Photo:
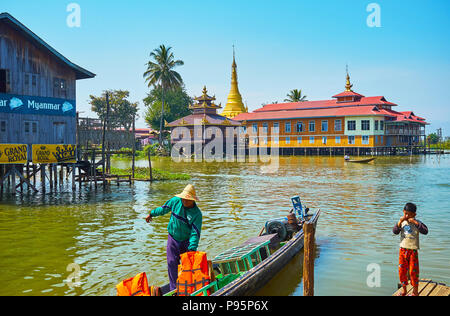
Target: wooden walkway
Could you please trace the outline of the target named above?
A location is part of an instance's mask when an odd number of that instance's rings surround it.
[[[442,283],[438,283],[431,280],[420,280],[419,283],[419,296],[450,296],[450,287],[449,287]],[[412,293],[412,286],[408,284],[407,289],[407,295]],[[401,288],[392,295],[397,296],[402,290]]]

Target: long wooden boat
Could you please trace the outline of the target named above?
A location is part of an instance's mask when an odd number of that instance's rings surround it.
[[[268,283],[303,247],[304,243],[304,238],[303,229],[302,229],[297,233],[288,241],[276,251],[256,266],[237,279],[212,294],[212,296],[238,296],[251,295]],[[317,212],[307,217],[308,222],[312,223],[316,226],[320,213],[320,209]]]
[[[359,160],[354,160],[348,159],[350,160],[345,160],[346,162],[355,163],[368,163],[376,159],[377,158],[372,157],[374,158],[361,159]]]
[[[240,296],[251,295],[268,283],[294,256],[300,252],[304,244],[304,237],[302,228],[297,232],[292,234],[292,237],[288,240],[280,243],[275,249],[269,250],[269,241],[264,243],[268,256],[263,257],[258,254],[260,261],[254,266],[246,270],[240,271],[236,263],[237,273],[225,275],[225,271],[220,271],[216,277],[214,282],[212,282],[207,286],[191,294],[193,296],[200,294],[214,296]],[[304,215],[304,221],[316,225],[320,215],[320,209],[316,212],[311,214]],[[161,289],[161,294],[165,296],[171,296],[176,295],[176,291],[169,292],[169,287],[166,283]],[[260,236],[252,239],[264,238]],[[216,264],[216,269],[221,266]],[[265,237],[270,237],[274,235],[268,235]]]

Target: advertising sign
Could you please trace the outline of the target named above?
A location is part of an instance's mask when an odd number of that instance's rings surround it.
[[[76,163],[76,145],[67,145],[41,144],[36,145],[32,145],[32,159],[33,163]]]
[[[27,163],[27,152],[28,146],[24,144],[0,144],[0,164],[23,164]]]
[[[75,100],[69,100],[63,99],[28,96],[24,96],[0,93],[0,112],[8,113],[29,114],[54,115],[63,116],[76,116],[76,111]]]

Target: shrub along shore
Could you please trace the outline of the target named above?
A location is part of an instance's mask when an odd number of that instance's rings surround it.
[[[188,180],[192,177],[190,175],[181,173],[173,173],[155,168],[152,168],[152,180],[155,181],[179,180]],[[150,171],[148,167],[135,167],[135,180],[150,180]],[[112,167],[111,172],[112,174],[121,175],[128,175],[132,174],[132,167],[123,169]]]

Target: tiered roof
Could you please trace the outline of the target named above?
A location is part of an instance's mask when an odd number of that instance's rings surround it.
[[[217,105],[213,103],[216,99],[214,96],[212,97],[207,94],[206,85],[203,89],[203,93],[201,97],[194,97],[195,103],[189,107],[193,112],[192,114],[179,119],[167,124],[167,126],[172,127],[183,126],[206,125],[216,125],[235,126],[239,126],[242,124],[240,122],[231,120],[221,115],[217,114],[217,109],[221,108],[221,104]]]

